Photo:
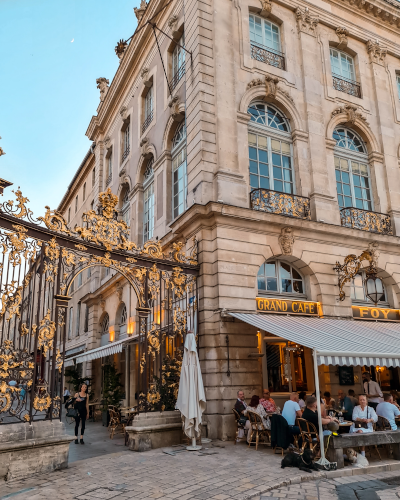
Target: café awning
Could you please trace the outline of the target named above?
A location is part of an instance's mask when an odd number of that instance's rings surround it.
[[[257,314],[229,312],[231,316],[273,335],[312,349],[316,351],[318,365],[361,365],[388,366],[400,367],[400,323],[334,319],[313,317],[266,314]]]
[[[122,352],[123,346],[137,338],[137,335],[114,342],[110,343],[106,345],[90,350],[66,360],[65,367],[70,366],[75,363],[81,363],[85,361],[89,361]]]

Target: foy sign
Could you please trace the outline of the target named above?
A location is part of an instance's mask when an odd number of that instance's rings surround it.
[[[400,315],[398,309],[393,309],[374,307],[368,307],[352,306],[353,319],[356,319],[390,321],[400,321]]]
[[[306,315],[319,316],[319,303],[317,302],[298,301],[292,300],[256,297],[257,310],[263,312],[278,313],[302,315]]]

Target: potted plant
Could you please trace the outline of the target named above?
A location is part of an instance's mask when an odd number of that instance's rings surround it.
[[[102,368],[103,373],[102,408],[101,406],[102,414],[102,422],[104,426],[108,426],[109,422],[109,416],[108,407],[111,405],[117,408],[119,408],[121,404],[121,400],[124,399],[125,395],[121,381],[122,374],[118,372],[114,364],[105,364]]]

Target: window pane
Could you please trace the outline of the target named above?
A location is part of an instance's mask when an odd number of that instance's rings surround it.
[[[282,169],[277,167],[273,167],[273,171],[274,179],[282,179]]]
[[[280,166],[281,166],[281,156],[279,154],[273,153],[272,155],[272,159],[273,165]]]
[[[275,278],[268,278],[267,281],[267,290],[270,291],[277,291],[277,279]]]
[[[271,277],[275,277],[276,275],[276,265],[274,261],[270,262],[265,263],[265,275]]]
[[[302,281],[293,281],[293,291],[299,293],[303,293],[303,285]]]
[[[259,277],[258,282],[258,289],[261,290],[266,290],[266,284],[265,279],[260,279]]]
[[[248,137],[249,144],[252,144],[257,145],[257,136],[255,134],[251,133],[250,134],[249,132]]]
[[[262,136],[258,136],[258,144],[259,148],[267,149],[267,138]]]
[[[277,191],[281,192],[285,191],[283,189],[283,182],[281,181],[276,181],[275,179],[274,184],[274,190]]]
[[[257,174],[258,173],[258,169],[257,162],[251,161],[250,161],[250,172],[254,174]]]
[[[296,270],[292,268],[292,273],[293,279],[300,280],[302,279],[300,275]]]
[[[281,278],[291,278],[290,267],[290,265],[282,262],[280,264],[280,268]]]
[[[269,180],[267,177],[260,177],[260,188],[265,189],[270,189],[270,185]]]
[[[268,156],[267,151],[261,150],[259,150],[258,153],[258,158],[260,162],[268,163]]]
[[[269,176],[269,172],[268,165],[261,163],[259,165],[259,171],[260,175],[267,177]]]
[[[281,143],[282,153],[284,153],[290,155],[290,144],[283,142]]]
[[[347,184],[343,184],[343,190],[345,195],[351,196],[350,186]]]
[[[265,264],[264,264],[262,265],[261,265],[257,274],[259,276],[264,276],[265,272]]]
[[[249,158],[253,160],[257,160],[257,149],[253,147],[249,147]]]
[[[250,175],[250,182],[251,188],[255,189],[259,187],[258,180],[258,176],[254,175]]]
[[[280,141],[272,139],[271,142],[271,146],[273,151],[277,151],[280,152],[281,150],[280,143],[281,145]]]
[[[289,279],[282,279],[282,292],[291,293],[292,291],[292,281]]]

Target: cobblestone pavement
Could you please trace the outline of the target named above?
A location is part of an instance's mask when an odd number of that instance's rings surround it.
[[[177,453],[180,448],[171,448],[164,450],[175,454],[165,453],[160,449],[142,453],[135,453],[128,450],[73,462],[68,469],[53,472],[46,475],[38,475],[24,480],[0,483],[0,500],[7,500],[95,500],[156,499],[203,500],[207,499],[224,500],[267,499],[332,500],[374,500],[378,499],[391,500],[399,498],[396,487],[385,490],[381,484],[377,494],[382,496],[361,497],[350,488],[341,492],[338,486],[397,476],[398,472],[394,470],[372,475],[344,476],[354,471],[348,468],[340,471],[307,474],[296,469],[280,469],[281,456],[273,454],[269,448],[250,449],[243,443],[238,444],[217,442],[207,446],[203,453],[182,451]],[[387,462],[386,467],[398,468],[398,463]],[[367,484],[365,491],[372,490]],[[363,472],[358,469],[353,472]]]

